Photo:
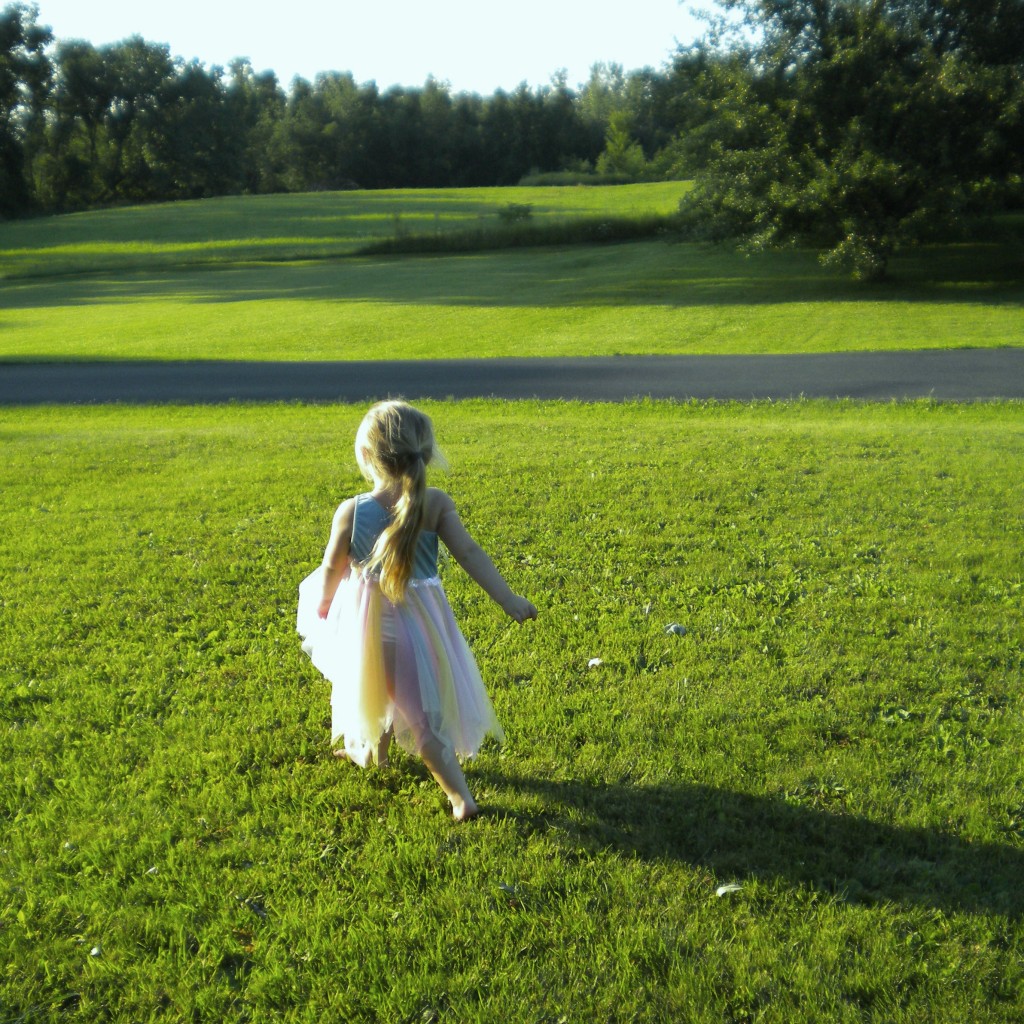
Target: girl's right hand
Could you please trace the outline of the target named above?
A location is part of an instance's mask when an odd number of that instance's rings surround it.
[[[529,619],[535,619],[539,616],[536,608],[529,600],[516,594],[512,594],[510,599],[503,606],[503,610],[513,619],[520,624]]]

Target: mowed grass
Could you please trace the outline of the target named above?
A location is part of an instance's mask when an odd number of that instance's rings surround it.
[[[789,251],[746,257],[729,249],[663,240],[627,243],[533,248],[434,256],[312,258],[331,249],[330,231],[348,239],[365,222],[387,227],[389,215],[404,221],[449,208],[458,222],[532,196],[536,189],[488,190],[486,203],[472,190],[449,193],[351,193],[306,197],[254,197],[80,215],[0,226],[0,249],[43,275],[0,280],[0,359],[164,359],[321,360],[694,353],[789,353],[1024,345],[1024,222],[1010,217],[972,241],[911,250],[893,261],[891,282],[869,287],[822,268],[813,252]],[[550,195],[551,215],[652,213],[675,205],[682,184],[674,192],[664,185],[539,190]],[[291,216],[302,226],[304,258],[281,262],[288,252],[278,243]],[[61,243],[43,241],[47,231],[72,235],[66,245],[81,248],[73,266],[95,273],[62,274]],[[162,246],[167,249],[165,266],[150,259]],[[216,250],[224,262],[200,264]]]
[[[0,1003],[5,1021],[504,1021],[1013,1022],[1024,1004],[1024,708],[1021,635],[1024,420],[1020,404],[949,406],[934,404],[581,405],[477,403],[428,405],[453,468],[440,482],[514,584],[540,605],[539,621],[515,628],[449,563],[442,575],[509,735],[467,767],[485,817],[457,827],[418,761],[402,756],[386,771],[362,773],[330,757],[327,687],[301,655],[293,628],[296,584],[318,563],[335,503],[360,488],[350,443],[363,409],[351,407],[98,408],[2,411],[0,688]]]
[[[624,186],[386,190],[218,198],[93,211],[0,224],[0,279],[139,269],[348,256],[369,242],[416,234],[428,235],[479,228],[500,228],[503,213],[511,206],[530,207],[530,221],[541,224],[599,217],[636,217],[674,214],[690,182],[664,182]]]

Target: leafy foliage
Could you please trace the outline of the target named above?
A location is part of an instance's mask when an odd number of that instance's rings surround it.
[[[26,208],[30,201],[31,191],[26,164],[26,148],[39,133],[46,87],[49,75],[49,62],[45,51],[51,40],[50,32],[36,24],[36,9],[19,1],[0,10],[0,217],[12,215]]]
[[[1024,148],[1019,112],[1024,104],[1024,50],[992,45],[993,27],[1001,24],[1010,38],[1020,38],[1020,4],[964,5],[947,10],[944,5],[836,0],[811,5],[737,0],[726,6],[741,9],[760,30],[759,41],[710,69],[708,77],[723,95],[721,117],[705,122],[690,148],[705,161],[687,212],[703,230],[717,237],[744,235],[755,246],[800,241],[826,247],[828,261],[851,266],[858,278],[883,278],[892,253],[903,244],[935,236],[970,212],[999,207],[1012,195],[1019,196]]]

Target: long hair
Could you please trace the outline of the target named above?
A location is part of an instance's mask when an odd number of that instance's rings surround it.
[[[364,568],[379,571],[381,592],[394,603],[402,602],[414,566],[417,542],[423,525],[426,507],[426,467],[437,455],[431,419],[425,414],[401,400],[377,403],[367,412],[357,432],[355,444],[356,458],[365,477],[398,486],[400,496],[395,506],[392,520],[379,537]]]

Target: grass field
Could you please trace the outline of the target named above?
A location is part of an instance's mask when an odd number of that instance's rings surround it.
[[[0,223],[0,279],[126,270],[349,256],[368,242],[410,234],[433,234],[501,224],[501,213],[511,206],[529,206],[531,219],[539,223],[587,218],[674,214],[689,183],[668,182],[627,186],[410,190],[389,190],[236,197],[101,210],[39,219]]]
[[[301,655],[293,626],[297,582],[318,563],[335,503],[361,486],[349,452],[362,407],[265,406],[0,410],[0,580],[0,1024],[86,1021],[607,1022],[1018,1022],[1024,999],[1024,700],[1021,632],[1024,420],[1020,403],[980,405],[816,403],[590,405],[478,402],[428,405],[454,469],[438,479],[513,583],[541,606],[539,621],[515,628],[450,564],[442,574],[510,739],[467,767],[485,816],[460,828],[418,761],[400,755],[388,770],[359,773],[329,755],[327,687]],[[824,271],[807,251],[755,257],[670,241],[385,258],[352,255],[372,238],[490,225],[509,204],[531,204],[533,221],[672,213],[681,187],[354,194],[229,199],[0,225],[0,360],[124,358],[323,359],[691,352],[783,352],[1024,344],[1024,275],[1017,220],[967,242],[912,251],[894,260],[892,282],[867,288]]]
[[[354,359],[698,353],[782,353],[1024,345],[1024,223],[1012,219],[972,241],[915,250],[893,260],[893,281],[876,287],[857,284],[820,267],[813,253],[797,251],[746,257],[726,249],[664,240],[588,246],[552,246],[437,256],[357,257],[350,253],[374,233],[450,224],[460,230],[514,203],[533,205],[535,219],[670,214],[684,185],[671,183],[607,188],[470,190],[435,193],[356,193],[227,199],[0,224],[0,355],[0,359]]]
[[[440,793],[409,757],[376,774],[349,770],[328,752],[326,687],[300,654],[293,626],[296,583],[317,564],[335,502],[359,487],[349,443],[363,409],[290,406],[1,410],[0,681],[0,1019],[4,1021],[372,1021],[1017,1022],[1024,1002],[1024,710],[1021,635],[1024,420],[1019,406],[792,404],[604,406],[483,403],[428,405],[454,469],[439,480],[514,583],[539,603],[542,618],[519,631],[450,565],[444,580],[510,737],[505,749],[488,748],[467,771],[487,814],[467,827],[450,823]]]

